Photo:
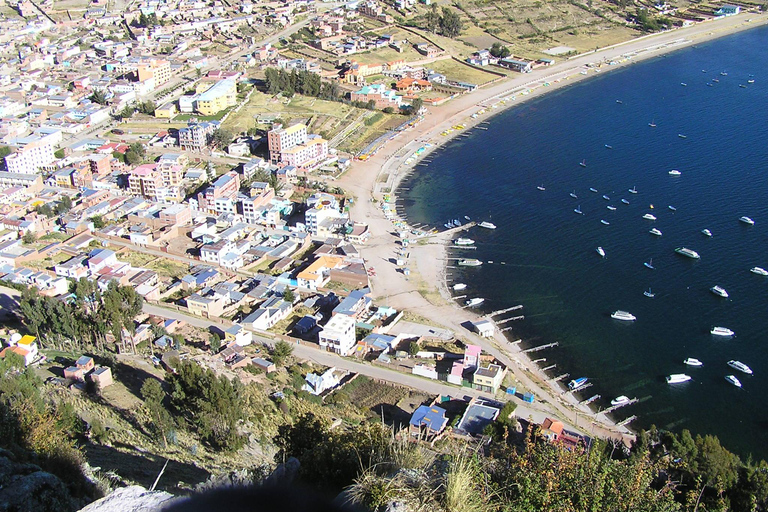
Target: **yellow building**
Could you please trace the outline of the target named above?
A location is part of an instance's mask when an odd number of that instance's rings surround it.
[[[156,107],[154,116],[157,118],[172,119],[177,113],[177,109],[175,103],[169,102],[157,108]]]
[[[212,87],[201,94],[196,103],[196,109],[201,115],[211,116],[229,107],[236,105],[237,97],[237,90],[235,82],[231,80],[221,80]]]

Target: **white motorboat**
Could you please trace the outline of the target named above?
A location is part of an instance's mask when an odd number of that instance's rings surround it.
[[[601,197],[605,200],[609,201],[610,199],[610,197],[606,195],[604,195]]]
[[[597,247],[596,251],[601,257],[605,257],[607,255],[602,247]]]
[[[466,308],[467,307],[475,307],[483,303],[485,299],[483,298],[472,298],[472,299],[465,301]]]
[[[466,238],[459,238],[454,241],[455,245],[462,246],[468,246],[476,244],[474,243],[476,242],[472,239]]]
[[[695,358],[690,358],[685,359],[684,362],[685,365],[697,367],[703,366],[703,363],[699,360]]]
[[[669,384],[673,384],[686,382],[691,380],[691,376],[684,374],[672,374],[666,377],[666,382]]]
[[[630,204],[629,201],[623,198],[622,197],[621,202],[624,204],[628,205]]]
[[[669,210],[674,212],[675,210],[676,212],[676,207],[672,206],[673,205],[669,205],[668,208]]]
[[[711,334],[716,336],[731,337],[735,335],[734,331],[728,328],[724,327],[717,327],[717,326],[712,328],[711,333]]]
[[[743,216],[739,218],[740,223],[741,222],[750,225],[754,225],[754,219],[753,221],[750,217],[744,216]]]
[[[648,232],[651,234],[657,236],[662,236],[662,232],[658,229],[657,228],[653,228]]]
[[[628,189],[628,192],[633,194],[637,194],[639,192],[636,190],[636,186],[632,186],[634,187],[630,189]]]
[[[768,276],[768,270],[766,270],[760,267],[753,267],[750,271],[750,272],[763,276]]]
[[[630,313],[622,310],[617,310],[611,314],[611,318],[618,320],[625,321],[635,321],[636,317]]]
[[[689,258],[696,259],[700,259],[700,255],[695,251],[684,247],[679,247],[675,249],[676,253],[680,254]]]
[[[488,229],[496,229],[496,225],[492,223],[487,221],[483,221],[478,224],[479,227],[482,227]]]
[[[589,378],[583,377],[579,377],[569,382],[568,386],[570,390],[574,390],[578,389],[582,387],[587,383],[588,379]]]
[[[537,187],[537,189],[541,191],[545,191],[546,190],[544,186],[543,185],[543,184]]]
[[[742,385],[738,378],[737,378],[733,375],[727,375],[724,379],[733,385],[740,388],[742,387]]]
[[[475,259],[461,259],[463,260],[459,260],[458,265],[461,266],[469,266],[473,267],[482,265],[482,261]]]
[[[577,214],[582,215],[583,213],[580,208],[580,204],[576,209],[572,210]]]
[[[614,211],[618,208],[614,207],[616,206],[608,205],[606,208],[611,211]]]
[[[590,187],[590,189],[589,189],[591,192],[596,193],[598,192],[597,189]]]
[[[712,232],[708,229],[704,229],[700,232],[703,234],[708,237],[712,237]]]
[[[601,224],[606,225],[610,225],[610,222],[607,221],[603,219],[600,220]]]
[[[655,221],[656,219],[656,218],[653,214],[647,213],[643,215],[643,219]]]
[[[621,395],[621,396],[615,398],[615,399],[611,400],[611,405],[613,406],[617,406],[626,404],[631,401],[631,399],[625,395]]]
[[[578,198],[578,197],[575,192],[575,189],[573,192],[569,194],[570,196],[570,197],[574,198]]]
[[[674,169],[668,172],[669,175],[674,176],[679,176],[682,174],[681,171]]]
[[[730,360],[727,364],[731,367],[746,374],[751,375],[753,374],[753,371],[745,364],[739,361],[735,360]]]
[[[723,288],[717,285],[716,285],[711,288],[710,289],[711,292],[719,296],[724,298],[728,298],[729,296],[728,292]]]
[[[466,289],[467,287],[467,285],[463,283],[457,283],[452,286],[454,291],[461,291]]]

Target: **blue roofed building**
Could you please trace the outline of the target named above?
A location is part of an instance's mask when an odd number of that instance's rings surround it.
[[[443,433],[448,421],[445,409],[434,405],[429,406],[425,405],[421,405],[416,410],[411,417],[409,424],[409,432],[411,436],[423,439],[429,441],[435,440],[439,435]]]

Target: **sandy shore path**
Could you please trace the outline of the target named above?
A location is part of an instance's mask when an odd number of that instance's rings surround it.
[[[353,220],[369,223],[372,238],[360,250],[369,267],[374,267],[377,275],[370,279],[377,302],[416,314],[435,325],[450,329],[464,340],[479,345],[507,366],[522,387],[533,392],[538,399],[532,408],[556,416],[587,434],[631,440],[631,430],[618,427],[603,414],[597,415],[586,405],[581,405],[571,393],[563,393],[561,386],[550,380],[517,346],[508,342],[504,335],[499,333],[492,339],[483,339],[468,331],[462,324],[479,317],[470,311],[459,307],[446,286],[446,257],[445,244],[451,237],[444,234],[431,236],[409,246],[411,275],[406,277],[391,261],[397,256],[399,239],[394,224],[383,215],[380,203],[384,192],[395,189],[400,180],[415,169],[404,162],[428,141],[432,146],[420,156],[425,156],[450,138],[439,134],[457,124],[468,127],[487,119],[488,115],[504,108],[594,75],[596,64],[616,63],[599,69],[604,72],[690,45],[768,23],[768,15],[743,14],[736,16],[704,22],[688,27],[648,36],[572,58],[527,74],[515,75],[505,81],[460,97],[440,107],[433,108],[417,126],[399,134],[375,155],[365,162],[355,161],[351,168],[337,183],[356,198],[350,214]],[[487,113],[474,119],[469,117],[484,107]]]

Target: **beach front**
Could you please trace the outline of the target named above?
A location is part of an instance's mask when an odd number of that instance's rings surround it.
[[[516,346],[511,344],[500,333],[491,339],[483,339],[468,331],[463,323],[478,317],[466,309],[458,308],[445,284],[446,257],[445,243],[452,237],[438,234],[411,246],[410,276],[403,275],[389,260],[395,256],[397,236],[392,222],[384,217],[379,202],[385,192],[394,191],[402,178],[414,169],[415,162],[408,166],[403,163],[428,142],[431,146],[420,155],[422,159],[460,131],[455,131],[447,136],[441,134],[455,125],[471,126],[484,121],[491,114],[529,98],[537,96],[602,72],[691,45],[695,42],[722,36],[766,23],[766,17],[742,15],[703,23],[686,28],[649,36],[580,56],[460,97],[427,115],[416,127],[398,135],[368,161],[356,163],[338,183],[357,198],[351,213],[354,220],[368,222],[373,236],[361,252],[377,274],[372,280],[373,290],[378,299],[396,308],[408,311],[434,324],[451,329],[460,337],[478,345],[509,367],[520,384],[537,395],[536,408],[555,415],[583,431],[594,435],[629,438],[632,434],[626,429],[618,429],[603,415],[596,416],[586,405],[579,405],[578,400],[569,393],[564,394],[558,384],[551,381]],[[483,109],[486,114],[470,117]]]

